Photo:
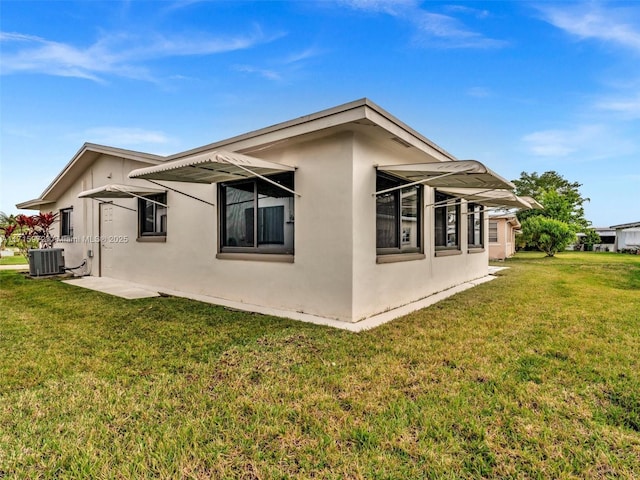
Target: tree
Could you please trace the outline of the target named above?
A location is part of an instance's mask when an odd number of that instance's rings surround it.
[[[567,246],[575,241],[576,236],[574,230],[566,223],[562,221],[538,215],[527,218],[522,223],[522,235],[528,246],[532,245],[544,252],[551,258],[559,251],[565,250]]]
[[[587,230],[591,224],[585,217],[583,205],[590,200],[581,195],[579,189],[582,185],[577,182],[570,182],[555,171],[547,171],[540,175],[536,172],[530,173],[522,172],[520,179],[512,181],[516,186],[515,193],[520,196],[531,196],[544,206],[543,210],[521,210],[518,214],[518,218],[521,222],[533,216],[542,216],[558,220],[568,224],[577,232]]]
[[[601,243],[601,238],[594,228],[589,228],[582,232],[580,232],[584,234],[578,239],[578,243],[581,247],[583,249],[587,251],[592,251],[593,245]]]

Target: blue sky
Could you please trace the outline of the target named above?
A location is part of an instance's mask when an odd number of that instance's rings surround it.
[[[0,5],[0,173],[0,211],[15,213],[14,203],[38,197],[85,141],[158,154],[172,154],[366,96],[459,158],[480,160],[508,179],[518,178],[521,172],[556,170],[569,180],[582,183],[581,193],[591,199],[585,210],[594,227],[640,221],[640,2],[512,2],[398,1],[370,0],[271,2],[167,1],[3,1]]]

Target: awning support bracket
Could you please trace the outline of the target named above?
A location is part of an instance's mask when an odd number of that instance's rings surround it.
[[[223,155],[219,155],[220,158],[229,163],[267,182],[298,197],[302,197],[302,195],[289,188],[282,185],[264,176],[259,174],[244,166],[232,160],[228,157]]]
[[[147,197],[130,192],[122,192],[128,194],[132,196],[133,197],[141,199],[167,208],[169,208],[167,204],[153,200],[152,200]]]
[[[124,209],[135,212],[137,212],[137,210],[127,207],[117,204],[112,201],[106,201],[102,199],[94,197],[86,197],[92,200],[98,201],[101,204],[107,204],[115,206]]]
[[[162,184],[150,179],[144,179],[144,180],[177,193],[209,205],[211,206],[215,206],[215,204],[205,200],[173,188]]]
[[[470,170],[457,171],[455,172],[450,172],[440,175],[405,184],[375,192],[372,196],[375,196],[413,186],[421,184],[428,184],[428,182],[453,175],[464,173]]]
[[[482,200],[475,201],[466,199],[463,195],[458,195],[447,193],[447,194],[456,199],[461,200],[467,200],[468,203],[478,203],[482,201]],[[430,207],[432,206],[437,207],[445,204],[452,199],[442,200],[442,201],[429,204],[426,204],[425,207]],[[475,192],[474,195],[491,192],[497,189],[487,189],[479,192]]]

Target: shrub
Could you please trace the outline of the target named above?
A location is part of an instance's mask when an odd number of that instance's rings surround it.
[[[546,253],[548,257],[553,257],[557,252],[565,249],[570,244],[575,241],[575,233],[567,223],[554,219],[541,216],[534,216],[523,221],[522,226],[523,237],[527,244],[536,248]]]

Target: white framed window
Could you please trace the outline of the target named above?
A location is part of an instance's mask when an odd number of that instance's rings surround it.
[[[498,222],[492,221],[489,222],[488,233],[488,239],[490,243],[498,243]]]

